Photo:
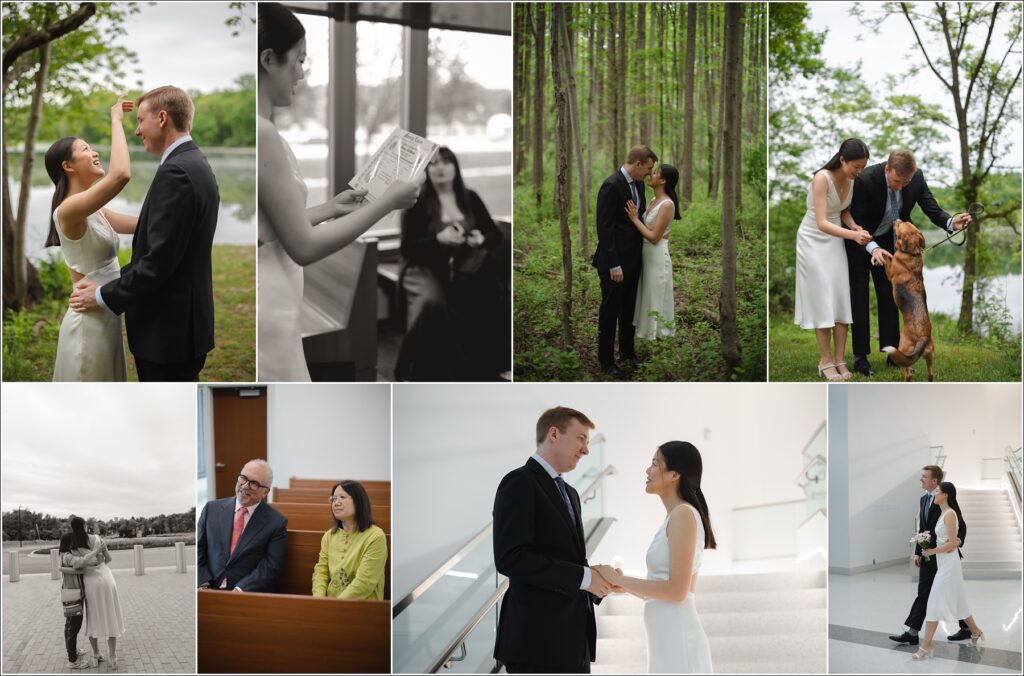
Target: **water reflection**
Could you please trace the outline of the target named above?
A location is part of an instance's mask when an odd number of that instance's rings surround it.
[[[955,318],[959,316],[961,302],[963,271],[961,267],[945,266],[928,267],[924,268],[924,280],[927,293],[928,310],[932,313],[939,313]],[[1020,274],[1005,274],[987,281],[990,298],[1000,299],[1009,312],[1014,332],[1020,332],[1022,325],[1022,279]]]

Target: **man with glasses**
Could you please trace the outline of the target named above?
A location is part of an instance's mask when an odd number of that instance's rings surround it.
[[[851,290],[852,330],[852,344],[855,357],[854,370],[867,378],[875,375],[867,358],[870,352],[869,277],[873,280],[877,304],[879,344],[881,349],[889,346],[898,347],[900,338],[899,314],[884,266],[893,256],[895,244],[893,227],[895,220],[908,221],[915,204],[938,227],[950,233],[961,230],[971,221],[970,214],[962,213],[951,216],[940,207],[927,185],[923,172],[917,167],[915,157],[908,150],[894,150],[885,162],[869,166],[856,177],[849,211],[855,222],[874,236],[864,247],[850,240],[845,241]]]
[[[275,592],[286,553],[287,518],[264,501],[269,493],[273,477],[272,469],[265,460],[255,459],[248,462],[237,477],[234,496],[208,502],[204,507],[197,526],[197,582],[200,589],[214,589],[257,592]]]

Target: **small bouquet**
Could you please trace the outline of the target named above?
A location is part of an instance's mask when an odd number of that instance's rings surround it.
[[[920,532],[911,538],[910,543],[920,547],[923,551],[926,545],[930,544],[931,536],[929,532]],[[924,557],[925,561],[930,561],[930,556],[926,555]]]

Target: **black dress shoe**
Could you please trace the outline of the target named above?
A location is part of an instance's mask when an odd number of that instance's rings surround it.
[[[947,637],[947,641],[959,641],[969,639],[972,635],[970,629],[961,629],[956,633]]]
[[[911,635],[906,631],[900,635],[893,635],[889,636],[890,640],[901,644],[918,645],[919,641],[918,636]]]
[[[612,364],[602,364],[601,367],[602,372],[607,375],[616,380],[626,380],[628,375],[615,364],[611,363]]]
[[[874,372],[866,356],[859,356],[855,358],[854,371],[866,377],[870,377],[874,376]]]

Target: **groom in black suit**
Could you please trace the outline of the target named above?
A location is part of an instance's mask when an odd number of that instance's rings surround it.
[[[885,229],[865,246],[846,240],[853,326],[854,370],[865,376],[874,375],[867,357],[870,352],[869,276],[873,279],[877,304],[880,348],[899,345],[900,334],[898,310],[892,296],[892,287],[884,267],[893,254],[895,242],[892,224],[894,220],[908,221],[915,203],[935,225],[951,233],[961,229],[971,220],[968,214],[950,215],[941,209],[929,189],[922,172],[910,151],[898,150],[891,152],[886,162],[869,166],[855,178],[852,199],[849,210],[855,222],[872,234]]]
[[[937,558],[933,555],[928,561],[923,558],[921,545],[915,546],[914,563],[920,569],[919,574],[918,592],[909,614],[905,621],[906,631],[900,635],[893,635],[889,637],[892,641],[914,645],[919,643],[918,635],[925,620],[928,600],[937,570]],[[931,537],[927,548],[935,548],[937,541],[935,530],[941,515],[941,509],[934,501],[934,494],[944,475],[943,469],[934,465],[929,465],[922,468],[921,485],[926,492],[920,499],[918,519],[920,524],[920,532],[929,532]],[[959,619],[960,631],[948,637],[951,642],[970,638],[971,632],[963,618]],[[962,547],[966,537],[966,524],[960,519],[957,536]]]
[[[613,587],[588,564],[582,524],[580,501],[577,491],[563,480],[562,473],[573,470],[581,457],[588,453],[589,431],[595,426],[585,415],[573,409],[557,407],[544,412],[536,424],[537,451],[523,466],[505,475],[496,492],[493,513],[493,547],[497,571],[509,578],[509,587],[501,603],[494,656],[511,673],[589,673],[596,654],[596,622],[593,608]]]
[[[602,300],[599,314],[598,355],[602,370],[616,379],[626,377],[614,362],[615,331],[618,324],[620,357],[635,366],[638,360],[634,346],[635,329],[633,322],[641,265],[643,238],[629,218],[626,211],[627,201],[633,201],[642,220],[646,204],[644,179],[650,175],[657,157],[647,144],[631,148],[624,166],[604,181],[599,190],[596,209],[596,222],[598,245],[591,263],[599,272]]]
[[[134,357],[140,381],[198,381],[208,353],[214,346],[214,319],[211,254],[219,207],[219,190],[211,167],[189,134],[195,107],[185,91],[166,85],[148,92],[136,101],[138,125],[135,134],[142,140],[147,152],[162,159],[143,204],[134,236],[131,262],[122,269],[120,277],[98,288],[88,279],[78,283],[71,300],[86,312],[101,306],[116,314],[124,314],[129,347]]]

